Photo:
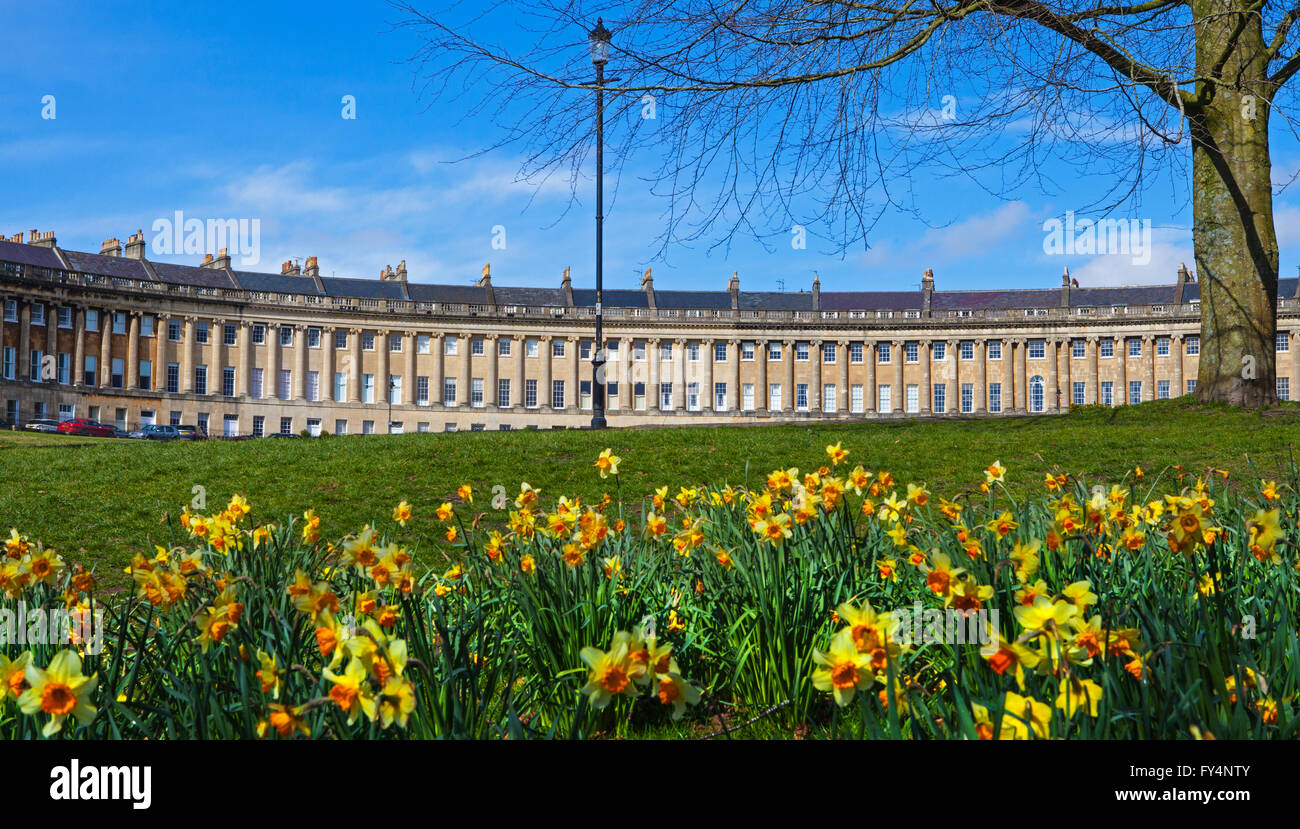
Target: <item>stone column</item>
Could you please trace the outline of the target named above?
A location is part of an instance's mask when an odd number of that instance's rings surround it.
[[[932,396],[933,386],[932,381],[931,348],[929,340],[921,340],[918,344],[919,359],[922,367],[922,376],[919,397],[919,409],[921,414],[930,414],[932,410]]]
[[[170,361],[170,350],[171,346],[169,336],[170,322],[172,318],[170,314],[159,314],[155,320],[154,339],[155,339],[153,379],[154,389],[158,391],[166,392],[168,365]]]
[[[619,341],[620,374],[621,380],[619,409],[626,412],[631,412],[634,407],[634,399],[635,367],[633,363],[632,343],[630,339],[624,338]]]
[[[52,305],[47,307],[46,322],[46,343],[44,351],[47,357],[53,356],[57,371],[57,360],[58,348],[57,344],[58,318],[58,307]],[[57,384],[57,372],[55,376],[50,381]],[[44,383],[46,378],[42,375],[41,379]]]
[[[864,360],[866,371],[864,394],[864,413],[877,412],[876,362],[877,356],[874,342],[867,340],[864,344]]]
[[[251,381],[253,365],[253,355],[251,337],[252,321],[242,320],[237,323],[236,333],[239,352],[237,367],[235,392],[237,396],[251,398],[252,386]]]
[[[684,411],[686,407],[686,348],[687,340],[677,338],[674,342],[673,383],[673,408],[678,411]]]
[[[848,413],[851,407],[851,396],[849,382],[849,358],[847,340],[838,340],[835,345],[837,365],[837,399],[836,412]]]
[[[278,323],[267,323],[265,331],[265,339],[266,359],[263,374],[263,384],[262,395],[263,399],[277,400],[279,396],[278,374],[279,370],[279,331],[280,327]],[[358,389],[360,384],[359,369],[359,360],[357,360],[354,373]],[[355,346],[359,347],[359,337]],[[356,399],[360,399],[358,391]]]
[[[700,407],[702,411],[715,411],[713,390],[715,357],[714,350],[714,339],[701,340],[702,359],[703,369],[701,373],[700,381],[702,396]]]
[[[345,381],[346,385],[346,401],[352,403],[362,402],[362,338],[363,330],[358,328],[349,328],[350,347],[350,359]]]
[[[335,400],[335,389],[334,376],[336,369],[335,338],[337,329],[334,325],[322,328],[322,356],[320,372],[322,390],[320,395],[323,401],[340,402]],[[247,331],[242,335],[246,338],[242,342],[247,342]],[[345,384],[345,397],[346,395],[346,382]]]
[[[768,366],[768,344],[766,340],[756,340],[755,345],[756,376],[755,389],[755,412],[764,412],[768,411],[769,395],[767,372]]]
[[[184,318],[183,339],[180,349],[181,353],[181,392],[193,395],[195,386],[194,382],[195,360],[196,317],[188,315]],[[111,329],[104,328],[105,333]],[[104,349],[107,354],[107,344]]]
[[[809,343],[810,352],[811,374],[809,385],[809,411],[814,412],[822,411],[822,377],[823,363],[822,340],[814,340]]]
[[[306,378],[308,362],[307,358],[308,354],[307,326],[297,326],[295,334],[295,364],[293,380],[293,397],[297,400],[306,400],[307,394]]]
[[[19,336],[17,353],[18,363],[18,370],[17,379],[21,381],[29,380],[31,375],[30,356],[31,302],[22,302],[20,311]],[[107,381],[100,384],[107,387]],[[101,377],[108,376],[101,373]]]
[[[1099,352],[1099,336],[1093,335],[1086,338],[1086,346],[1089,357],[1088,377],[1092,387],[1091,395],[1085,394],[1085,400],[1091,399],[1094,404],[1101,404],[1102,400],[1101,395]]]
[[[208,368],[208,395],[223,396],[224,389],[223,378],[223,369],[224,365],[223,354],[225,348],[224,341],[224,319],[215,319],[210,322],[209,337],[209,344],[212,355],[212,361]]]
[[[74,311],[75,341],[71,381],[74,387],[84,387],[85,355],[85,336],[86,330],[85,307],[77,306]],[[0,341],[3,341],[3,322],[0,320]]]
[[[795,360],[795,340],[784,340],[782,353],[784,373],[784,385],[782,397],[782,411],[793,412],[796,408],[796,397],[794,364]]]
[[[430,404],[444,405],[445,379],[445,344],[444,335],[440,333],[432,335],[430,348],[432,360],[432,364],[430,380],[431,389]]]
[[[891,347],[893,364],[893,388],[891,392],[891,411],[900,412],[905,412],[906,406],[906,398],[904,382],[904,363],[905,359],[904,344],[903,340],[894,340]]]
[[[465,408],[470,408],[472,404],[471,397],[472,363],[472,335],[463,332],[458,335],[461,346],[461,369],[458,384],[458,405]]]
[[[727,407],[730,412],[739,412],[742,406],[741,367],[741,341],[737,339],[731,339],[728,345],[728,353],[730,373],[730,379],[728,384]]]
[[[1062,342],[1063,362],[1063,392],[1061,409],[1068,412],[1073,403],[1073,390],[1072,385],[1073,381],[1072,364],[1073,356],[1072,341],[1067,338]]]
[[[1120,348],[1118,358],[1120,370],[1119,388],[1117,391],[1116,401],[1126,406],[1129,402],[1128,389],[1128,343],[1126,337],[1120,337],[1119,342]]]
[[[1016,338],[1012,341],[1015,347],[1013,358],[1013,378],[1015,385],[1015,406],[1017,411],[1022,412],[1027,411],[1027,371],[1026,350],[1027,346],[1025,338]]]
[[[1177,397],[1185,394],[1184,366],[1185,350],[1184,337],[1182,333],[1171,335],[1171,351],[1173,374],[1171,385],[1171,397]],[[1297,391],[1296,385],[1298,376],[1295,370],[1295,361],[1300,359],[1300,350],[1293,345],[1292,351],[1293,355],[1292,390],[1293,398]]]
[[[1045,343],[1045,351],[1047,359],[1047,369],[1045,411],[1050,412],[1059,411],[1059,399],[1060,393],[1058,377],[1059,362],[1058,344],[1055,337],[1047,337]]]
[[[524,336],[515,336],[512,348],[514,373],[513,377],[512,402],[512,409],[520,410],[524,408],[525,396],[525,375],[526,345]]]
[[[581,339],[577,337],[569,337],[566,346],[566,353],[570,361],[570,380],[567,384],[566,395],[566,408],[578,413],[581,409],[580,403],[581,355]]]
[[[660,381],[661,358],[660,349],[661,340],[657,338],[647,340],[648,377],[647,406],[647,411],[656,411],[661,410]]]
[[[387,404],[389,399],[390,358],[389,347],[389,332],[385,330],[375,332],[377,363],[375,382],[376,393],[375,398],[376,403]],[[466,351],[465,356],[468,361],[468,342],[462,339]]]
[[[484,400],[485,406],[494,408],[498,407],[497,379],[498,373],[497,334],[485,335],[485,348],[486,365],[484,375]]]
[[[417,332],[408,331],[403,334],[403,346],[406,357],[406,365],[403,383],[402,404],[412,405],[416,403],[418,381],[417,376],[417,357],[416,352]],[[495,365],[495,354],[492,363]],[[495,389],[492,393],[495,399]]]
[[[541,376],[539,383],[538,396],[539,409],[550,410],[552,398],[552,336],[545,335],[540,338],[539,345],[539,353]]]
[[[976,414],[986,413],[988,408],[987,357],[987,340],[979,339],[974,342],[974,354],[976,361],[976,378],[973,399],[973,409]]]
[[[126,359],[125,385],[127,389],[137,389],[139,373],[139,331],[140,325],[139,314],[133,311],[128,314],[128,333]]]
[[[1144,342],[1144,358],[1146,369],[1144,396],[1144,400],[1155,400],[1157,396],[1155,374],[1156,356],[1155,339],[1154,335],[1148,335]]]

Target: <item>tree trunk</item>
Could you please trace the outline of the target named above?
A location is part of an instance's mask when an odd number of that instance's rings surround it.
[[[1196,91],[1200,106],[1189,116],[1193,146],[1194,244],[1201,303],[1201,345],[1196,393],[1198,401],[1254,406],[1276,402],[1275,334],[1278,275],[1278,250],[1273,217],[1268,129],[1270,100],[1264,56],[1265,46],[1259,14],[1242,15],[1242,0],[1193,0],[1199,82]],[[1239,26],[1243,27],[1225,61],[1223,52]]]

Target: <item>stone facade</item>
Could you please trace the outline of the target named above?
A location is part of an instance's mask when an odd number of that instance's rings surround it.
[[[131,429],[148,422],[202,425],[210,435],[322,432],[424,431],[580,427],[590,423],[595,292],[573,289],[566,269],[560,289],[493,287],[488,268],[474,287],[407,283],[405,263],[373,280],[323,279],[313,257],[304,271],[287,262],[279,275],[233,271],[224,252],[195,268],[147,262],[141,237],[131,237],[126,258],[113,238],[99,255],[63,251],[50,234],[34,235],[34,242],[0,241],[0,396],[8,422],[86,417]],[[734,275],[725,291],[656,291],[648,270],[640,291],[605,291],[607,409],[610,426],[1055,413],[1083,403],[1117,405],[1188,393],[1197,378],[1199,311],[1196,281],[1183,268],[1171,286],[1080,289],[1065,276],[1059,289],[939,292],[927,271],[918,291],[830,292],[744,293]],[[1287,399],[1300,371],[1297,283],[1281,279],[1278,350],[1279,393]]]

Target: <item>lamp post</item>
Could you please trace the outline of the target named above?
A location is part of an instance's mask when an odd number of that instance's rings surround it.
[[[601,429],[606,428],[604,371],[605,361],[603,334],[603,103],[604,69],[609,57],[609,46],[612,33],[603,26],[603,20],[599,18],[597,24],[588,34],[592,61],[597,73],[596,86],[597,147],[596,152],[597,175],[596,188],[596,271],[595,339],[592,358],[593,378],[593,415],[590,428]]]
[[[393,423],[391,415],[392,411],[392,404],[393,392],[396,387],[395,381],[391,375],[389,375],[387,399],[388,397],[388,416],[386,433],[390,435],[392,434]]]

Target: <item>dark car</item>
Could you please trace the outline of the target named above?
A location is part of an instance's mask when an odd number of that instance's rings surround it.
[[[176,427],[179,438],[185,440],[204,440],[207,436],[197,426],[191,425],[180,425]]]
[[[61,422],[58,426],[57,431],[70,435],[104,437],[112,437],[115,429],[96,421],[84,418],[75,418]]]
[[[25,430],[38,432],[53,433],[59,431],[59,421],[48,419],[35,419],[28,422],[24,427]]]
[[[129,437],[133,439],[138,439],[160,441],[168,441],[180,439],[180,434],[178,428],[170,425],[147,425],[139,429],[131,432]]]
[[[300,438],[300,434],[290,433],[285,433],[280,432],[276,433],[272,433],[265,436],[271,438]]]

